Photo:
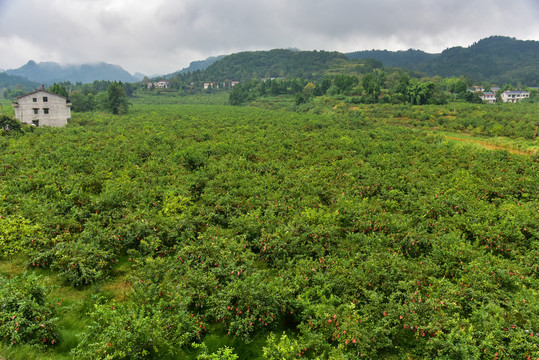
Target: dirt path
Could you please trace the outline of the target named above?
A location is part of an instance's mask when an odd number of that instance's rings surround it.
[[[465,138],[449,136],[450,135],[444,135],[445,138],[462,142],[473,143],[475,143],[487,149],[492,150],[505,150],[511,153],[515,154],[524,155],[528,155],[528,156],[533,154],[536,152],[526,152],[521,150],[513,149],[506,147],[498,145],[493,144],[486,141],[476,139],[468,138],[470,139]]]

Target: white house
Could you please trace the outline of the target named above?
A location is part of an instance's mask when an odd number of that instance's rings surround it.
[[[38,126],[43,126],[62,127],[66,125],[68,120],[71,116],[70,108],[71,104],[67,100],[67,98],[45,90],[42,88],[25,95],[19,96],[13,104],[15,114],[15,118],[19,119],[22,123],[31,124]]]
[[[155,88],[163,89],[167,89],[170,88],[170,82],[167,80],[160,80],[160,81],[152,83],[148,83],[148,88],[151,88],[152,86]]]
[[[219,85],[215,82],[210,82],[212,83],[204,83],[203,87],[205,90],[209,88],[210,87],[215,89],[219,89]]]
[[[473,91],[476,92],[484,92],[485,90],[485,88],[481,86],[475,85],[473,87]]]
[[[482,100],[489,104],[496,103],[496,94],[493,92],[484,92],[483,95],[480,96]]]
[[[507,90],[501,94],[501,99],[502,97],[503,102],[507,102],[514,103],[518,102],[523,99],[529,98],[530,94],[528,91],[516,90]]]

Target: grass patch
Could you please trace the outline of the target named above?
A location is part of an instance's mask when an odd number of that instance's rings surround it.
[[[28,259],[25,257],[20,256],[18,257],[4,258],[0,260],[0,274],[4,275],[10,278],[20,275],[24,273],[26,269],[26,263]]]
[[[463,133],[457,133],[438,131],[432,131],[432,133],[443,135],[446,139],[467,143],[478,145],[482,148],[490,150],[505,150],[513,154],[526,155],[530,155],[537,154],[539,147],[534,142],[525,140],[513,140],[508,138],[500,137],[492,138],[476,137]]]
[[[0,99],[0,114],[4,113],[3,114],[5,115],[12,116],[14,115],[14,111],[11,100],[4,99]]]
[[[0,360],[19,360],[48,359],[55,360],[72,359],[71,350],[77,346],[79,341],[79,335],[84,332],[88,324],[87,314],[93,306],[93,300],[98,294],[107,298],[113,298],[119,301],[124,300],[130,286],[129,277],[131,273],[131,263],[126,259],[120,259],[115,271],[115,277],[106,282],[80,288],[74,288],[68,285],[55,273],[47,269],[36,269],[28,270],[26,266],[29,258],[21,256],[1,260],[0,265],[0,273],[11,278],[22,274],[26,271],[31,271],[39,275],[42,283],[49,291],[47,295],[48,302],[56,308],[58,319],[58,330],[60,338],[54,352],[40,349],[36,347],[21,345],[14,347],[0,346]]]

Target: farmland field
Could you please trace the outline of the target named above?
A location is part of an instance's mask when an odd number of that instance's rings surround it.
[[[208,106],[203,98],[177,104],[174,99],[137,101],[127,116],[94,113],[75,114],[66,129],[41,128],[0,137],[0,297],[4,305],[0,314],[0,357],[11,359],[120,359],[155,358],[290,359],[294,358],[373,359],[535,359],[539,357],[539,284],[538,280],[539,230],[539,157],[536,153],[537,105],[516,107],[460,106],[456,117],[452,106],[417,106],[318,104],[302,112],[222,105],[217,95]],[[438,131],[465,131],[498,143],[497,149],[452,139]]]

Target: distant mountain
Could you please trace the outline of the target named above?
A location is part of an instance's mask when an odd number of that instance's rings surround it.
[[[200,60],[191,62],[189,66],[175,73],[176,74],[184,74],[189,72],[193,72],[199,70],[204,70],[217,61],[220,60],[226,56],[227,55],[222,55],[218,56],[210,57],[204,60]]]
[[[204,72],[204,78],[211,81],[218,81],[231,80],[244,81],[259,78],[300,77],[314,79],[322,77],[327,69],[338,62],[347,61],[346,57],[343,53],[322,51],[301,51],[278,49],[266,51],[242,52],[226,56],[210,65]]]
[[[8,74],[4,72],[0,72],[0,90],[5,88],[10,90],[14,89],[18,86],[27,91],[33,90],[39,87],[41,83],[34,82],[22,77]]]
[[[416,50],[412,50],[396,52],[382,51],[364,51],[347,54],[349,58],[359,59],[367,57],[371,57],[382,61],[385,66],[393,66],[422,72],[429,76],[456,77],[465,76],[477,82],[489,82],[497,84],[511,83],[515,84],[520,83],[530,86],[539,86],[539,41],[526,41],[500,36],[493,36],[482,40],[466,48],[462,47],[455,47],[444,50],[441,54],[429,54]]]
[[[463,75],[477,81],[488,81],[499,84],[510,83],[515,84],[519,82],[531,86],[539,86],[539,41],[524,41],[506,37],[494,36],[479,41],[468,48],[456,47],[443,51],[437,59],[428,61],[417,65],[416,69],[430,75],[451,76]]]
[[[146,78],[146,75],[139,72],[135,72],[137,73],[133,74],[133,78],[134,77],[139,81],[141,81],[145,76]]]
[[[136,82],[140,80],[130,74],[118,65],[114,65],[103,63],[76,65],[62,65],[52,62],[45,62],[37,63],[31,60],[20,68],[6,71],[6,74],[20,76],[43,84],[50,85],[55,82],[69,81],[73,83],[79,82],[86,83],[90,83],[96,80],[104,80],[128,82]]]

